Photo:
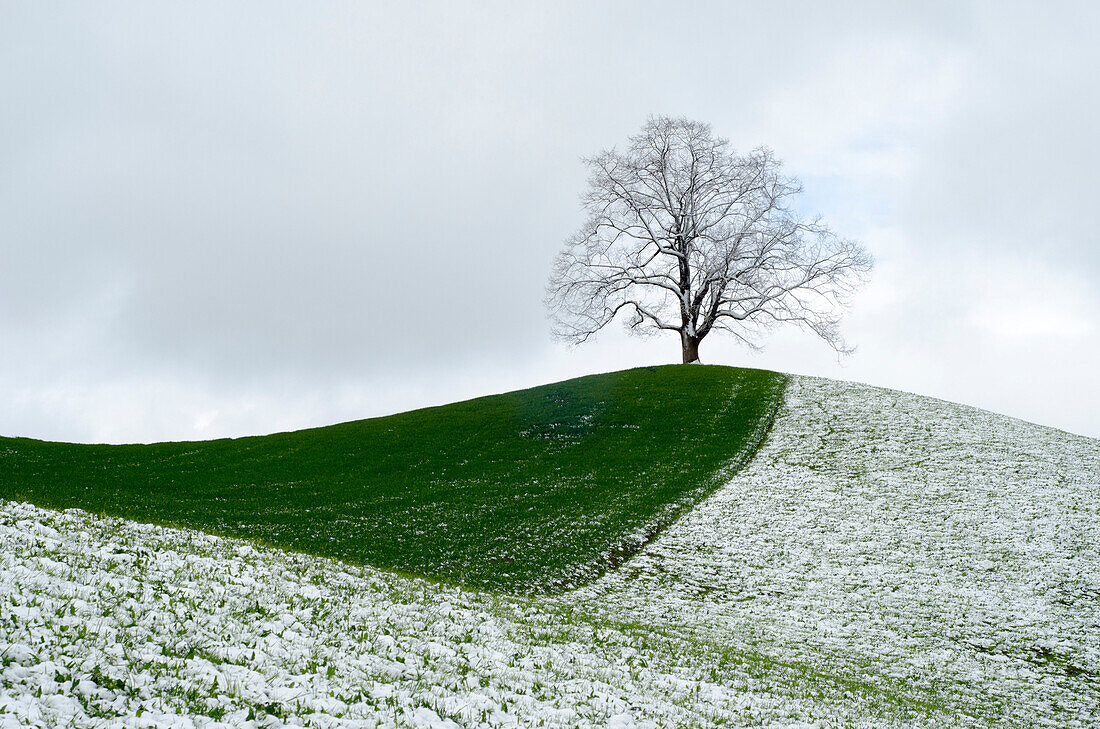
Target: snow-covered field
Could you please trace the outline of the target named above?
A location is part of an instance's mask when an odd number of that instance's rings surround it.
[[[713,497],[674,525],[624,567],[579,590],[544,598],[496,596],[249,545],[244,542],[7,502],[0,507],[0,727],[17,726],[750,726],[1100,726],[1100,442],[956,405],[875,388],[793,377],[785,409],[758,457]]]

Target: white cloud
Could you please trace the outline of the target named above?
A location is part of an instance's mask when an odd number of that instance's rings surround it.
[[[234,435],[333,422],[614,368],[677,359],[674,341],[636,342],[612,331],[596,345],[570,352],[549,343],[540,294],[552,255],[576,225],[584,171],[576,158],[623,141],[653,111],[708,120],[738,147],[768,144],[806,181],[807,203],[847,236],[863,239],[880,260],[874,279],[856,301],[846,329],[858,355],[838,366],[828,348],[797,333],[780,333],[759,357],[720,340],[703,343],[703,359],[863,380],[959,400],[1100,436],[1100,390],[1090,387],[1100,325],[1100,209],[1092,198],[1100,145],[1094,130],[1100,91],[1091,76],[1100,59],[1092,34],[1099,11],[1087,3],[868,3],[698,6],[679,13],[643,4],[488,8],[447,4],[382,8],[197,4],[187,9],[24,5],[7,10],[0,28],[0,96],[8,100],[0,131],[0,433],[71,439],[139,440]]]
[[[816,60],[792,83],[768,89],[760,103],[762,114],[749,134],[765,144],[782,147],[784,155],[805,174],[875,180],[898,178],[910,173],[916,163],[914,145],[928,129],[942,123],[964,88],[965,55],[953,40],[903,35],[862,40],[861,44],[839,48],[832,54]]]

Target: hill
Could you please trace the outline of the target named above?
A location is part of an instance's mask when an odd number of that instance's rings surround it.
[[[623,560],[684,511],[698,503],[756,451],[779,404],[786,377],[768,371],[682,365],[628,370],[395,415],[288,433],[215,441],[116,446],[54,443],[20,438],[0,438],[0,499],[23,501],[54,509],[79,508],[93,513],[252,539],[273,546],[486,588],[531,591],[578,583]]]
[[[753,460],[624,564],[579,589],[534,595],[495,594],[262,547],[247,541],[5,501],[0,507],[0,726],[371,726],[788,727],[1094,727],[1100,720],[1100,442],[931,398],[847,383],[792,376],[774,426]]]

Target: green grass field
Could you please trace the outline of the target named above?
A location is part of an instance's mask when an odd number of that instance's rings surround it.
[[[677,365],[621,371],[396,415],[268,436],[145,445],[82,445],[0,437],[0,498],[25,501],[49,508],[80,508],[91,512],[254,539],[283,548],[496,590],[531,591],[587,580],[622,559],[707,495],[757,450],[778,407],[787,378],[769,371]]]

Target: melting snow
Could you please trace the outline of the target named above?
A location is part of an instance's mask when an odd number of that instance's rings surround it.
[[[931,399],[826,380],[793,377],[785,408],[758,457],[715,496],[672,526],[624,567],[581,589],[547,598],[494,596],[250,545],[246,542],[9,502],[0,503],[0,726],[230,727],[683,726],[1098,726],[1100,682],[1100,442]]]

